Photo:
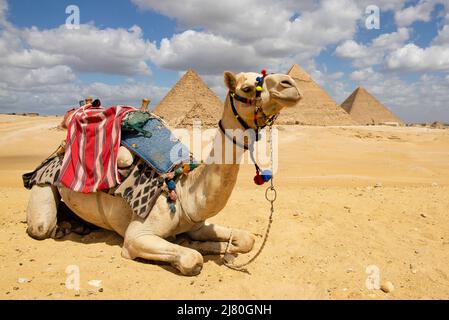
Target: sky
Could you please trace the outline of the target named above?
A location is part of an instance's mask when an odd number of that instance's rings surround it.
[[[194,68],[212,89],[223,99],[226,93],[223,81],[223,71],[228,70],[238,73],[266,69],[270,72],[286,73],[293,63],[298,63],[340,104],[359,86],[363,86],[406,122],[449,121],[449,0],[276,0],[231,0],[221,1],[199,0],[79,0],[0,0],[0,112],[38,112],[42,114],[62,114],[86,96],[99,97],[105,105],[125,104],[139,106],[142,97],[151,97],[153,107],[162,98],[188,68]],[[377,28],[368,28],[367,24],[375,13],[369,6],[378,8],[380,21]],[[67,7],[75,5],[79,10],[79,25],[74,26],[73,11],[66,12]]]

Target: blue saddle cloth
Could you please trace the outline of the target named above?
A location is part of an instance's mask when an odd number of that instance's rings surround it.
[[[127,148],[133,153],[139,156],[160,174],[164,174],[170,172],[179,164],[185,162],[190,162],[190,153],[188,148],[178,139],[170,131],[159,118],[151,117],[142,129],[151,134],[146,136],[144,134],[136,132],[122,131],[121,144]]]

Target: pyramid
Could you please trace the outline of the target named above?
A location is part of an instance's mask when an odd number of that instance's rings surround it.
[[[222,115],[223,111],[223,105],[220,100],[204,82],[194,70],[189,69],[183,76],[154,109],[152,112],[161,117],[173,128],[182,128],[191,127],[194,121],[201,121],[202,127],[209,127],[216,126]]]
[[[279,124],[291,124],[314,125],[355,125],[356,123],[347,112],[344,111],[299,65],[295,64],[291,67],[288,73],[296,82],[300,89],[303,95],[303,98],[295,107],[284,109],[281,114],[277,122]]]
[[[353,119],[360,124],[365,125],[374,125],[386,123],[392,123],[403,124],[403,122],[386,107],[368,92],[365,88],[359,87],[344,101],[341,107],[350,114]]]

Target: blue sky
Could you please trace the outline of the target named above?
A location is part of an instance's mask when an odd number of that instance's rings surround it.
[[[107,104],[125,103],[135,105],[145,96],[151,96],[155,105],[186,69],[193,67],[220,97],[226,95],[221,76],[224,70],[241,71],[258,71],[263,68],[276,72],[286,72],[292,63],[299,63],[339,104],[358,86],[365,87],[406,121],[449,121],[449,48],[449,2],[445,0],[386,1],[318,0],[293,1],[235,0],[214,3],[206,0],[166,1],[148,0],[81,1],[51,0],[0,0],[0,112],[36,111],[46,114],[62,114],[64,110],[86,95],[98,96]],[[65,27],[66,9],[70,4],[80,7],[80,30],[70,30]],[[367,30],[365,8],[373,3],[380,9],[380,30]]]

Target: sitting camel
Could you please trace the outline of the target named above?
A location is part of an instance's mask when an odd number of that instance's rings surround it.
[[[238,154],[235,150],[243,145],[234,142],[233,151],[236,158],[234,164],[203,164],[179,181],[176,188],[178,196],[176,203],[176,213],[172,213],[165,197],[161,195],[145,220],[134,214],[123,198],[115,197],[103,192],[87,194],[78,193],[63,187],[33,186],[27,211],[27,234],[36,239],[44,239],[54,237],[57,229],[57,207],[61,196],[66,205],[78,216],[88,222],[102,228],[114,231],[124,238],[122,256],[129,259],[143,258],[149,260],[155,260],[169,263],[185,275],[191,276],[199,274],[203,265],[203,254],[224,254],[226,250],[230,253],[247,253],[252,250],[255,239],[249,232],[207,223],[206,220],[218,214],[225,206],[231,194],[237,179],[242,152]],[[222,146],[229,145],[229,136],[224,134],[223,129],[243,129],[244,124],[252,129],[264,126],[267,120],[279,114],[284,107],[293,107],[302,97],[295,82],[290,76],[282,74],[271,74],[264,77],[263,87],[256,87],[261,75],[254,73],[242,73],[235,75],[230,72],[224,72],[224,81],[229,90],[225,103],[220,127],[214,139]],[[180,234],[187,234],[189,240],[179,245],[165,240]],[[259,108],[249,103],[258,101]],[[232,243],[227,246],[232,233]]]

